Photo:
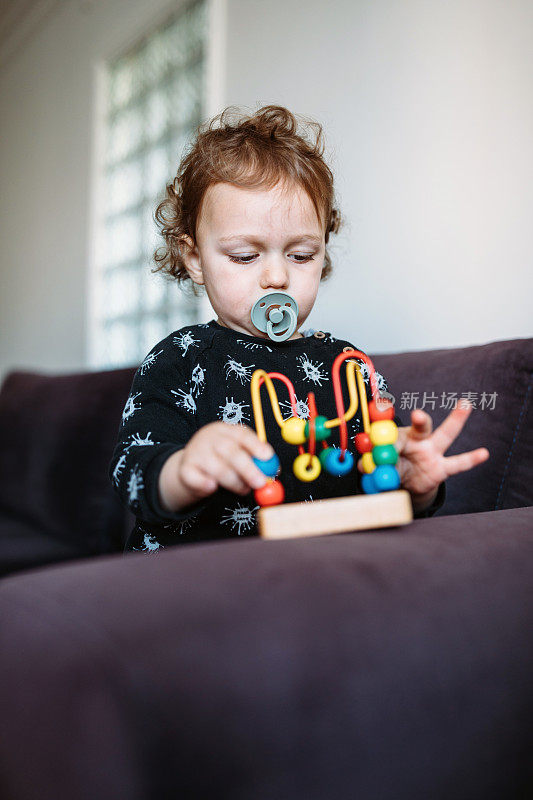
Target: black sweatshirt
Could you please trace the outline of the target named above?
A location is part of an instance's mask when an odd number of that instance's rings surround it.
[[[216,420],[255,427],[250,388],[251,378],[255,369],[282,373],[294,383],[299,417],[308,418],[307,395],[310,390],[315,394],[317,413],[330,419],[337,417],[332,380],[332,364],[343,348],[361,349],[347,341],[335,338],[329,333],[309,331],[303,338],[277,342],[237,332],[213,320],[205,324],[187,326],[173,332],[152,348],[136,372],[123,412],[117,442],[109,468],[109,477],[122,503],[136,515],[136,522],[124,549],[151,552],[180,543],[257,534],[255,515],[258,507],[252,491],[246,496],[235,494],[221,487],[207,497],[179,512],[167,512],[162,508],[158,493],[158,479],[161,468],[171,454],[183,448],[199,428]],[[304,483],[296,479],[291,468],[299,448],[284,441],[273,415],[267,390],[263,383],[261,395],[267,438],[279,457],[282,470],[278,477],[285,489],[285,502],[306,501],[361,493],[359,472],[356,465],[359,457],[353,444],[353,436],[363,430],[360,408],[348,423],[348,448],[354,453],[354,467],[347,476],[334,477],[323,469],[316,480]],[[293,416],[288,391],[282,382],[273,379],[283,419]],[[443,481],[433,505],[415,517],[431,516],[445,501],[445,485]],[[341,381],[345,410],[350,404],[344,368],[341,364]],[[334,428],[326,444],[339,447],[339,428]],[[367,368],[360,362],[369,401],[371,396]],[[380,391],[388,389],[385,378],[376,371]],[[396,425],[403,426],[401,419],[395,416]],[[317,441],[317,453],[323,444]]]

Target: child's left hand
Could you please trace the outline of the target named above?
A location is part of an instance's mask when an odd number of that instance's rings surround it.
[[[401,488],[408,490],[411,494],[414,510],[419,511],[429,506],[435,498],[439,484],[450,476],[470,469],[489,459],[489,451],[484,447],[445,458],[444,454],[461,431],[472,410],[472,405],[463,397],[458,404],[436,430],[432,432],[433,424],[430,415],[421,409],[416,409],[411,412],[411,427],[398,427],[398,439],[395,444],[399,457],[396,467],[400,476]],[[358,469],[362,472],[362,462],[359,458]]]

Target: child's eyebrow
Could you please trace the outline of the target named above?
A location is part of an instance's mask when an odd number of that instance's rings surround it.
[[[235,235],[219,238],[219,244],[227,244],[231,243],[244,242],[252,244],[261,244],[263,243],[260,238],[252,235],[241,234],[243,235]],[[291,245],[307,241],[317,244],[321,244],[322,239],[314,234],[302,234],[292,238],[286,244]]]

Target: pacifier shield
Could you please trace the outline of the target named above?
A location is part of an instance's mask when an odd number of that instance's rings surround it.
[[[254,304],[251,311],[251,320],[255,327],[262,332],[267,334],[272,341],[284,341],[292,336],[297,327],[298,307],[296,300],[286,292],[272,292],[258,299]]]

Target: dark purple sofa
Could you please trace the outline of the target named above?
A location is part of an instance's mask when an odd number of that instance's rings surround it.
[[[387,377],[401,417],[410,419],[400,400],[433,392],[436,408],[425,405],[437,426],[447,414],[440,398],[472,391],[489,406],[475,409],[448,455],[486,445],[492,457],[484,465],[448,480],[446,503],[436,515],[401,528],[274,542],[243,538],[174,547],[153,555],[121,552],[133,521],[109,485],[107,470],[135,368],[60,376],[12,371],[0,389],[0,787],[1,800],[161,800],[174,798],[420,800],[500,800],[533,798],[533,416],[531,394],[533,339],[516,339],[475,347],[375,356],[375,367]]]

